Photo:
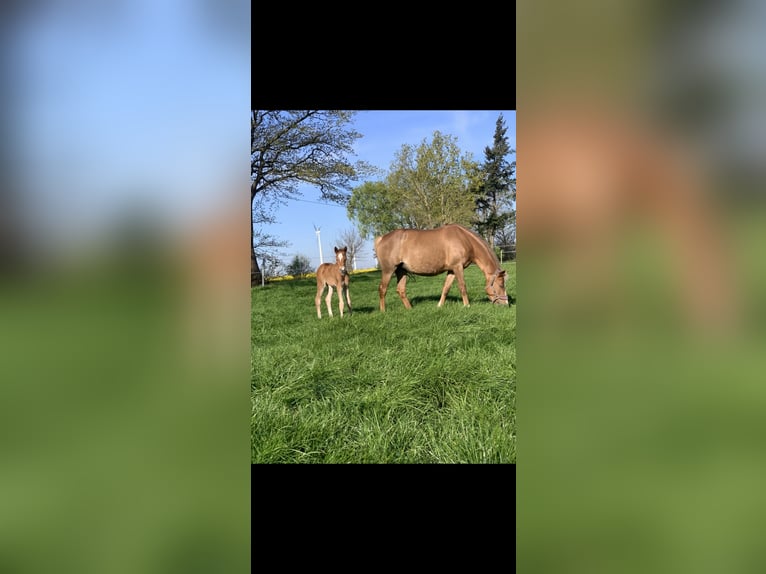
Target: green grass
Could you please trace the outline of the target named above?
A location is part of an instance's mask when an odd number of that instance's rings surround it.
[[[483,273],[473,265],[466,270],[466,281],[471,307],[463,308],[456,282],[443,308],[436,308],[445,276],[409,278],[407,288],[414,309],[405,310],[396,292],[394,278],[389,286],[386,314],[378,310],[379,271],[352,276],[350,287],[353,314],[339,318],[337,295],[333,296],[334,318],[328,317],[323,303],[323,319],[317,319],[314,303],[315,279],[296,280],[252,289],[251,374],[252,403],[251,438],[252,463],[516,463],[516,350],[516,263],[507,263],[509,307],[491,305],[485,293]]]

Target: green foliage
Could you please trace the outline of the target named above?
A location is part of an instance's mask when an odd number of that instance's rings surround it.
[[[352,180],[369,172],[370,167],[362,162],[352,163],[348,158],[354,155],[353,145],[362,135],[349,127],[356,112],[333,110],[308,110],[274,111],[251,110],[251,198],[263,193],[281,197],[290,197],[294,195],[299,183],[309,183],[318,187],[325,199],[342,202],[347,199],[344,191]]]
[[[404,227],[428,229],[449,223],[457,223],[470,226],[474,218],[474,198],[472,193],[477,175],[477,166],[469,154],[462,155],[454,137],[435,131],[431,141],[423,140],[419,146],[404,144],[396,155],[389,172],[384,182],[368,182],[352,190],[352,195],[348,205],[348,216],[356,221],[361,231],[367,236],[383,234],[394,229]]]
[[[356,221],[360,233],[365,237],[381,235],[395,228],[411,226],[411,222],[403,215],[398,199],[393,196],[383,182],[367,182],[353,189],[351,197],[347,205],[347,210],[349,218]]]
[[[251,443],[253,463],[516,463],[516,307],[491,306],[484,291],[484,275],[473,265],[465,274],[471,305],[465,309],[454,286],[443,308],[436,307],[445,276],[411,278],[407,286],[414,308],[406,311],[397,297],[394,280],[389,288],[387,313],[378,312],[379,271],[353,275],[350,288],[354,314],[318,320],[314,308],[315,282],[306,278],[252,290],[251,353]],[[516,295],[515,264],[504,264],[509,275],[506,289],[513,300]]]
[[[470,224],[473,217],[474,204],[470,191],[470,181],[468,168],[471,164],[470,155],[461,156],[455,137],[435,131],[431,143],[425,140],[417,147],[404,145],[396,156],[386,181],[387,186],[392,197],[397,198],[401,211],[414,223],[414,227],[428,229],[449,223]]]

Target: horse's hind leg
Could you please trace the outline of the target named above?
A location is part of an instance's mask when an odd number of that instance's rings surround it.
[[[407,273],[403,268],[399,267],[396,271],[397,283],[397,291],[406,309],[411,309],[412,305],[406,295],[406,291]]]
[[[439,307],[443,306],[447,295],[453,283],[455,276],[452,271],[448,271],[445,281],[440,299],[437,305]]]
[[[393,273],[392,271],[387,272],[383,271],[381,278],[381,282],[379,286],[380,308],[380,312],[385,312],[385,300],[386,294],[391,277]]]
[[[333,291],[333,287],[332,285],[328,283],[327,285],[328,291],[325,299],[328,312],[329,316],[333,317],[332,307],[331,306],[331,302]]]

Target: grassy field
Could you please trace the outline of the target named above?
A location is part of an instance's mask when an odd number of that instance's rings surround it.
[[[466,269],[466,280],[471,307],[463,308],[456,282],[443,308],[436,308],[445,276],[409,278],[407,287],[413,310],[405,310],[391,280],[385,315],[378,310],[379,271],[352,276],[350,287],[353,314],[339,318],[337,296],[333,296],[334,317],[317,318],[314,303],[315,279],[301,279],[252,289],[251,372],[251,446],[253,463],[516,463],[516,264],[507,262],[509,307],[491,305],[484,291],[484,275],[474,265]]]

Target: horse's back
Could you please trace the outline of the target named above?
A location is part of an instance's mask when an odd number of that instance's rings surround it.
[[[382,269],[386,271],[401,265],[409,272],[422,275],[433,275],[438,274],[459,264],[467,264],[471,259],[470,231],[458,224],[449,224],[438,228],[429,230],[399,229],[375,238],[374,244],[377,257]]]

